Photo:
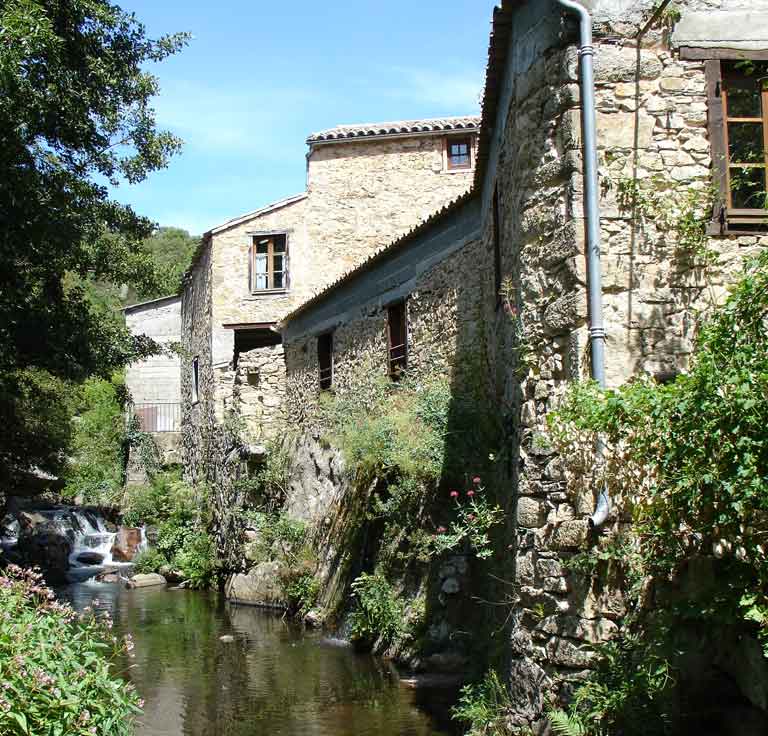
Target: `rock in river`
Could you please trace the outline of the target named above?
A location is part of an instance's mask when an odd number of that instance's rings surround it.
[[[138,588],[165,585],[166,581],[164,577],[156,573],[150,573],[146,574],[135,574],[127,583],[126,587],[131,588]]]

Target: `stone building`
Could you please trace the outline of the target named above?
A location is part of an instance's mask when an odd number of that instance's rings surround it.
[[[152,434],[162,454],[163,463],[178,463],[180,459],[181,417],[181,363],[178,355],[170,349],[166,352],[131,364],[126,369],[125,382],[131,397],[130,411],[137,417],[141,429]],[[134,334],[147,336],[168,349],[181,342],[181,296],[174,295],[129,306],[124,309],[127,328]],[[129,481],[142,480],[145,474],[129,464]]]
[[[625,610],[621,592],[585,583],[563,569],[563,562],[584,545],[598,496],[572,496],[563,478],[568,458],[557,458],[547,437],[547,416],[568,384],[591,375],[590,339],[601,340],[603,332],[588,306],[582,89],[579,71],[579,27],[574,17],[554,0],[504,0],[494,13],[473,191],[339,280],[287,316],[282,324],[288,375],[288,414],[300,423],[323,388],[342,390],[362,363],[386,375],[403,360],[418,373],[428,356],[451,373],[456,392],[466,390],[457,356],[482,350],[488,361],[484,381],[507,430],[515,459],[498,473],[512,525],[510,571],[518,595],[510,641],[510,680],[516,723],[539,729],[548,693],[567,694],[592,661],[588,646],[610,637]],[[672,7],[666,2],[597,0],[589,4],[594,35],[596,136],[599,171],[599,250],[602,267],[602,310],[607,384],[613,387],[642,372],[664,381],[687,367],[700,315],[720,301],[740,270],[743,259],[768,245],[765,142],[768,138],[768,98],[752,69],[768,60],[768,3],[764,0],[687,0]],[[755,707],[765,708],[766,693],[749,680],[751,673],[724,656],[717,665]],[[743,643],[743,661],[753,656],[753,643]]]
[[[209,438],[233,410],[241,419],[245,435],[255,455],[263,452],[264,444],[280,428],[285,385],[281,338],[274,326],[283,316],[355,265],[468,189],[475,169],[477,118],[461,117],[337,127],[308,137],[307,191],[216,226],[205,233],[184,281],[182,300],[182,342],[187,356],[182,368],[183,424],[185,465],[190,478],[198,479]]]

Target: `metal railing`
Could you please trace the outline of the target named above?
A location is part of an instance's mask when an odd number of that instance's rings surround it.
[[[157,403],[138,403],[131,406],[130,411],[133,416],[137,417],[140,429],[145,432],[178,432],[181,428],[181,403]]]

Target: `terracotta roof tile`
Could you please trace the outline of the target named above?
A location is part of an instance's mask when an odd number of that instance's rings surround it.
[[[460,116],[428,119],[397,121],[351,125],[342,125],[311,134],[307,139],[308,144],[323,142],[342,141],[354,139],[394,135],[402,135],[462,130],[477,131],[480,121],[480,116]]]

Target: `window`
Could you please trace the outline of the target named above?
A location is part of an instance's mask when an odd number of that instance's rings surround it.
[[[713,59],[706,62],[710,116],[710,134],[712,143],[714,169],[720,192],[718,219],[721,229],[732,231],[763,229],[768,222],[768,202],[766,174],[768,170],[768,61],[732,60]]]
[[[319,386],[321,391],[331,389],[333,381],[333,333],[326,333],[318,337],[317,344],[317,348],[319,372]]]
[[[470,169],[472,166],[472,139],[469,137],[448,137],[446,140],[446,152],[447,170],[453,170]]]
[[[388,307],[388,342],[389,374],[396,381],[407,367],[407,310],[405,301],[394,303]]]
[[[252,292],[287,289],[288,284],[287,243],[286,234],[254,236],[249,264],[250,278],[250,287]]]
[[[198,357],[194,357],[192,363],[192,403],[199,403],[199,361]]]
[[[494,284],[496,296],[496,306],[498,307],[501,303],[502,270],[501,255],[501,243],[500,220],[498,187],[495,187],[493,197],[492,207],[493,229],[494,265]]]

